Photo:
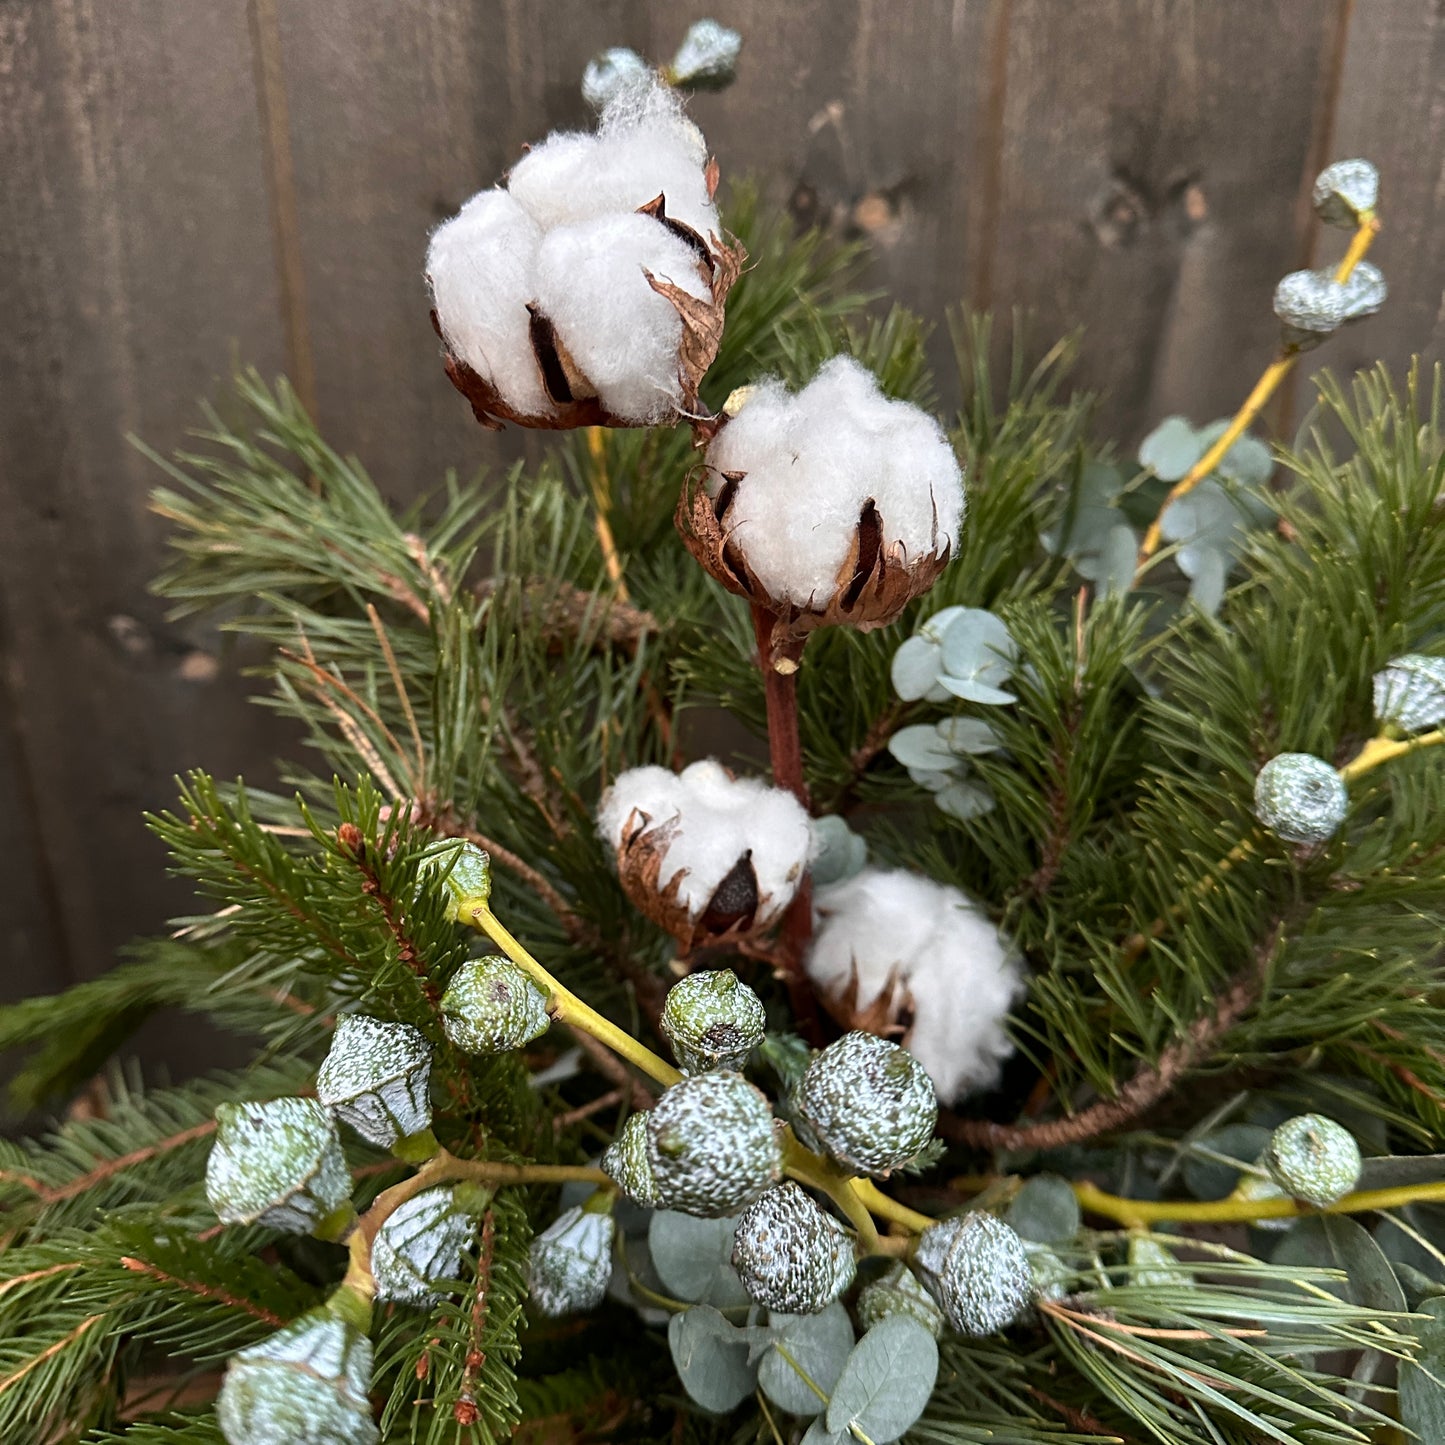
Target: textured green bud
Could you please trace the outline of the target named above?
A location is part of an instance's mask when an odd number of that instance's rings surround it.
[[[612,1214],[589,1211],[580,1205],[563,1212],[547,1229],[533,1239],[530,1250],[530,1296],[542,1314],[553,1317],[595,1309],[604,1299],[611,1274],[615,1226]]]
[[[492,956],[464,964],[453,977],[441,1001],[442,1024],[449,1039],[465,1053],[492,1054],[518,1048],[544,1034],[550,1025],[547,997],[526,973],[505,957]]]
[[[712,1072],[688,1077],[667,1090],[647,1117],[647,1154],[660,1207],[707,1218],[717,1218],[736,1213],[780,1178],[781,1156],[770,1106],[762,1093],[735,1072]]]
[[[383,1223],[373,1243],[371,1262],[378,1301],[393,1300],[423,1305],[435,1304],[443,1295],[433,1287],[438,1280],[456,1280],[462,1267],[462,1254],[472,1237],[473,1221],[458,1205],[453,1187],[443,1186],[422,1192],[398,1207]]]
[[[1292,1198],[1322,1208],[1334,1203],[1354,1189],[1361,1173],[1362,1163],[1357,1143],[1348,1130],[1335,1121],[1321,1115],[1303,1115],[1290,1119],[1275,1130],[1265,1154],[1265,1163],[1276,1183]]]
[[[1351,322],[1376,314],[1382,307],[1388,296],[1388,288],[1382,271],[1372,263],[1361,260],[1343,284],[1345,320]]]
[[[903,1262],[895,1262],[885,1274],[865,1287],[858,1296],[857,1311],[860,1325],[865,1332],[889,1316],[896,1314],[906,1314],[921,1323],[936,1339],[942,1335],[946,1322],[942,1312],[913,1272]]]
[[[617,1139],[604,1151],[599,1166],[628,1198],[647,1209],[657,1205],[657,1193],[647,1150],[647,1113],[640,1112],[630,1115]]]
[[[1273,300],[1274,310],[1281,323],[1284,341],[1299,350],[1308,350],[1320,344],[1347,319],[1347,297],[1344,287],[1336,281],[1330,271],[1305,269],[1288,274],[1278,283]]]
[[[1383,724],[1391,724],[1409,733],[1445,724],[1445,658],[1411,654],[1393,660],[1373,678],[1374,706],[1377,719]]]
[[[428,1128],[432,1119],[428,1092],[432,1049],[423,1035],[412,1026],[358,1015],[343,1015],[337,1022],[331,1047],[317,1075],[317,1099],[370,1143],[386,1149]]]
[[[694,23],[687,32],[668,69],[669,83],[693,89],[722,89],[734,80],[742,42],[741,34],[711,19],[704,19]]]
[[[1301,753],[1282,753],[1267,762],[1258,775],[1255,788],[1255,811],[1261,822],[1281,839],[1300,844],[1316,845],[1324,843],[1338,830],[1347,813],[1348,798],[1344,783],[1331,765],[1318,757]]]
[[[940,1221],[920,1235],[914,1261],[952,1327],[965,1334],[981,1338],[1004,1329],[1027,1310],[1035,1298],[1034,1276],[1022,1238],[1007,1224],[988,1212],[977,1211]]]
[[[812,1060],[795,1089],[791,1107],[798,1122],[817,1144],[847,1169],[883,1176],[912,1158],[930,1141],[937,1120],[938,1100],[929,1074],[907,1050],[871,1034],[857,1030],[836,1041]]]
[[[730,970],[696,972],[670,988],[659,1024],[668,1041],[681,1069],[694,1074],[716,1069],[740,1070],[751,1051],[765,1037],[766,1013],[760,998]]]
[[[1176,1256],[1153,1235],[1146,1233],[1132,1235],[1129,1242],[1129,1281],[1133,1285],[1145,1288],[1187,1288],[1192,1281],[1189,1272],[1180,1268]]]
[[[732,1262],[746,1291],[756,1302],[773,1311],[795,1315],[820,1313],[849,1287],[857,1273],[853,1240],[841,1224],[823,1211],[813,1198],[790,1180],[767,1191],[743,1211],[735,1226]]]
[[[597,54],[588,62],[584,72],[581,87],[584,100],[599,112],[625,88],[647,73],[649,67],[639,54],[627,47],[612,47]]]
[[[206,1171],[206,1196],[219,1219],[228,1224],[258,1224],[295,1234],[313,1231],[349,1201],[352,1183],[333,1118],[317,1100],[306,1098],[283,1098],[267,1102],[217,1105],[217,1133]]]
[[[217,1402],[217,1420],[228,1445],[376,1445],[380,1438],[369,1404],[373,1350],[363,1330],[325,1307],[306,1313],[282,1331],[231,1357]]]
[[[441,884],[445,891],[445,916],[456,921],[460,905],[464,903],[486,905],[491,893],[490,859],[487,853],[472,843],[447,838],[429,847],[423,863],[424,873],[434,875],[446,872]]]
[[[1319,174],[1313,188],[1313,204],[1317,213],[1327,224],[1347,228],[1355,227],[1361,214],[1374,210],[1378,202],[1379,176],[1375,166],[1365,159],[1350,159],[1332,163]]]

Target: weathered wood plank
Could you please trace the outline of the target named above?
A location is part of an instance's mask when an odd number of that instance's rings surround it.
[[[1315,133],[1317,108],[1328,103],[1328,71],[1341,10],[1335,0],[1277,0],[1245,6],[1170,0],[1112,0],[1077,6],[1015,0],[1011,17],[998,222],[991,301],[996,308],[1023,301],[1033,307],[1039,345],[1078,325],[1085,327],[1082,381],[1101,394],[1100,427],[1127,446],[1163,415],[1180,410],[1201,421],[1232,411],[1270,355],[1277,334],[1269,299],[1278,278],[1299,263],[1295,205]]]
[[[1368,0],[1353,7],[1329,159],[1363,156],[1375,162],[1381,173],[1381,211],[1384,227],[1370,254],[1387,278],[1391,294],[1381,314],[1346,328],[1317,354],[1317,363],[1345,375],[1381,359],[1400,376],[1414,354],[1431,363],[1445,356],[1445,4],[1440,0]],[[1345,247],[1346,233],[1321,227],[1314,264],[1334,263]],[[1311,393],[1304,384],[1300,403],[1308,405]]]
[[[0,366],[6,379],[0,427],[0,507],[6,542],[0,597],[16,768],[38,799],[39,861],[60,893],[62,945],[82,978],[108,967],[120,942],[160,925],[187,895],[163,877],[163,857],[144,832],[140,812],[171,800],[173,773],[194,762],[229,772],[270,755],[275,734],[242,705],[243,686],[215,663],[216,640],[206,631],[169,626],[145,586],[159,565],[162,528],[144,509],[153,470],[124,440],[133,431],[165,450],[197,419],[195,397],[229,369],[232,348],[270,368],[281,362],[276,300],[244,10],[240,4],[194,6],[187,0],[54,0],[0,6],[0,276],[4,277],[7,326],[0,330]],[[179,1041],[168,1051],[176,1063],[203,1061]]]

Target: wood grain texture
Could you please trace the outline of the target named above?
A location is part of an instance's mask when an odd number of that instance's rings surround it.
[[[1392,285],[1388,310],[1317,353],[1334,368],[1445,351],[1445,0],[789,0],[725,0],[691,9],[653,0],[0,0],[0,513],[0,707],[0,852],[26,861],[7,868],[0,938],[17,958],[0,991],[95,974],[128,935],[157,928],[180,898],[137,822],[140,809],[169,801],[172,773],[191,764],[263,777],[279,740],[207,630],[169,625],[146,592],[163,540],[143,501],[154,477],[122,438],[132,430],[163,451],[176,446],[233,354],[268,371],[313,367],[319,419],[335,446],[359,455],[391,498],[404,502],[435,486],[448,466],[469,473],[539,449],[534,438],[484,435],[443,377],[421,280],[427,233],[549,129],[590,123],[577,83],[587,58],[605,45],[627,44],[662,62],[697,15],[710,12],[746,36],[738,84],[692,104],[728,175],[754,174],[771,204],[871,243],[868,281],[936,320],[957,300],[1032,310],[1035,352],[1077,325],[1087,334],[1079,384],[1103,394],[1101,431],[1126,447],[1171,410],[1205,421],[1234,408],[1274,346],[1270,291],[1288,269],[1333,259],[1344,239],[1312,221],[1306,189],[1321,159],[1366,154],[1382,168],[1386,227],[1375,252]]]
[[[0,274],[5,280],[6,325],[0,333],[4,405],[0,439],[0,508],[6,539],[0,587],[11,768],[22,772],[35,801],[31,889],[61,900],[52,947],[82,978],[109,966],[117,946],[136,933],[155,930],[187,895],[163,878],[163,855],[144,833],[141,811],[170,801],[174,772],[201,761],[224,772],[256,759],[259,724],[216,662],[213,636],[168,625],[145,587],[160,562],[161,530],[144,508],[152,469],[124,440],[131,431],[170,448],[197,419],[196,396],[229,369],[232,349],[272,367],[280,360],[248,45],[240,10],[171,0],[55,0],[0,6]]]

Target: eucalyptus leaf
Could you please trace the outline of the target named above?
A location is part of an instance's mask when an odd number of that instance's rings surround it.
[[[700,1304],[673,1316],[668,1327],[668,1343],[678,1375],[689,1396],[704,1409],[719,1413],[731,1411],[756,1387],[757,1371],[749,1362],[748,1332],[735,1329],[716,1309]]]
[[[855,875],[866,865],[868,854],[867,841],[849,827],[845,819],[838,815],[826,815],[810,821],[812,840],[809,871],[815,885],[820,887],[843,881]]]
[[[988,814],[996,805],[996,801],[991,793],[981,785],[955,779],[935,793],[934,802],[944,812],[962,822]]]
[[[801,1445],[843,1445],[853,1439],[849,1431],[833,1432],[827,1428],[825,1417],[820,1414],[812,1422],[802,1438]]]
[[[1068,1181],[1057,1175],[1044,1174],[1029,1179],[1012,1201],[1005,1216],[1006,1220],[1024,1239],[1046,1244],[1069,1242],[1077,1233],[1081,1223],[1081,1212],[1076,1196]]]
[[[1074,558],[1074,566],[1081,576],[1100,585],[1103,595],[1107,596],[1117,592],[1127,592],[1132,586],[1137,563],[1139,538],[1134,529],[1120,520],[1106,533],[1098,550]]]
[[[758,1383],[770,1400],[789,1413],[806,1417],[822,1411],[827,1405],[803,1377],[804,1373],[825,1395],[830,1398],[855,1343],[854,1330],[846,1309],[836,1301],[819,1314],[808,1316],[772,1315],[768,1328],[773,1337],[760,1361]]]
[[[1176,415],[1166,418],[1151,431],[1141,444],[1138,455],[1139,464],[1150,469],[1163,481],[1174,482],[1182,478],[1205,452],[1206,445],[1185,417]]]
[[[1356,1189],[1362,1191],[1439,1182],[1445,1179],[1445,1154],[1434,1155],[1378,1156],[1364,1160]]]
[[[1349,1276],[1349,1295],[1354,1304],[1384,1313],[1404,1312],[1406,1308],[1404,1296],[1388,1259],[1367,1230],[1354,1220],[1342,1215],[1327,1214],[1322,1217],[1323,1233],[1335,1264]]]
[[[725,1308],[750,1302],[731,1264],[736,1218],[706,1219],[662,1209],[653,1214],[649,1228],[648,1243],[653,1265],[667,1290],[680,1300]]]
[[[1224,598],[1230,561],[1222,552],[1213,548],[1195,548],[1191,560],[1192,566],[1186,573],[1192,578],[1188,596],[1207,614],[1213,617],[1218,611]]]
[[[948,771],[908,768],[909,778],[913,783],[931,793],[937,794],[957,780],[958,763]]]
[[[897,1439],[917,1421],[927,1404],[937,1378],[939,1360],[937,1345],[928,1329],[911,1316],[895,1313],[872,1328],[854,1348],[836,1384],[826,1414],[827,1427],[836,1433],[855,1427],[876,1445]]]
[[[967,696],[952,684],[974,681],[985,687],[995,689],[1011,676],[1017,655],[1017,646],[1003,621],[992,613],[981,609],[966,609],[952,619],[943,638],[943,673],[938,680],[941,685],[961,696]]]
[[[939,685],[953,696],[982,705],[999,706],[1011,704],[1018,700],[1015,695],[973,677],[961,678],[945,673],[939,680]]]
[[[1262,487],[1267,483],[1274,469],[1274,461],[1267,444],[1247,432],[1233,442],[1215,468],[1216,473],[1237,483],[1251,487]],[[1209,424],[1200,431],[1199,438],[1205,451],[1218,440],[1233,422],[1233,418],[1224,418]]]
[[[935,685],[942,668],[942,650],[938,642],[921,635],[916,635],[905,640],[894,654],[891,666],[891,679],[895,691],[902,700],[909,701],[923,699]]]
[[[1227,1125],[1208,1134],[1196,1141],[1199,1148],[1240,1163],[1237,1167],[1192,1153],[1184,1161],[1182,1173],[1185,1186],[1197,1200],[1216,1200],[1228,1197],[1238,1185],[1242,1168],[1253,1163],[1267,1146],[1272,1132],[1269,1128],[1255,1124],[1240,1123]]]
[[[1418,1312],[1428,1320],[1419,1329],[1421,1348],[1416,1361],[1402,1365],[1398,1390],[1401,1423],[1422,1442],[1445,1441],[1445,1298],[1423,1300]]]
[[[954,752],[933,724],[917,724],[902,728],[889,739],[888,748],[892,756],[906,767],[923,771],[936,771],[947,772],[955,763]]]
[[[935,725],[938,736],[954,755],[981,755],[1000,751],[1002,745],[993,727],[985,720],[961,716],[943,719]]]

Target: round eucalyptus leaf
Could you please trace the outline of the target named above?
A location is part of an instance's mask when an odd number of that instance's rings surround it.
[[[956,780],[956,771],[959,765],[955,763],[955,769],[946,772],[926,769],[908,769],[910,780],[917,786],[936,795]]]
[[[819,1314],[802,1316],[772,1315],[768,1327],[774,1338],[759,1363],[759,1385],[771,1401],[790,1413],[804,1417],[824,1411],[826,1404],[804,1378],[804,1374],[827,1396],[831,1396],[854,1344],[854,1331],[846,1309],[836,1301]]]
[[[942,650],[939,643],[921,634],[906,639],[894,654],[891,666],[891,679],[894,690],[903,701],[922,700],[935,685],[942,667]]]
[[[953,781],[935,794],[934,801],[942,811],[962,821],[967,821],[990,812],[995,807],[995,800],[990,792],[980,785],[959,781]]]
[[[1164,481],[1174,482],[1182,478],[1204,453],[1206,445],[1185,417],[1176,415],[1166,418],[1148,434],[1140,446],[1138,458],[1141,465],[1151,470]]]
[[[902,728],[889,739],[888,748],[891,755],[907,768],[928,771],[947,771],[953,766],[955,759],[953,751],[932,724],[917,724]]]
[[[868,854],[867,842],[849,827],[840,815],[826,815],[810,822],[812,845],[810,855],[810,872],[815,886],[822,886],[843,881],[855,875],[866,865]]]
[[[878,1445],[897,1439],[915,1423],[927,1405],[937,1377],[939,1360],[937,1345],[930,1331],[916,1319],[904,1314],[893,1314],[869,1330],[853,1350],[835,1386],[826,1414],[827,1427],[835,1433],[855,1428]]]
[[[1118,592],[1127,592],[1132,587],[1138,555],[1139,539],[1133,528],[1120,521],[1110,528],[1099,550],[1073,559],[1075,568],[1083,578],[1098,583],[1104,596]]]
[[[659,1210],[653,1214],[648,1233],[648,1244],[654,1268],[666,1289],[679,1300],[725,1308],[750,1302],[731,1264],[735,1218],[706,1219],[673,1211]]]
[[[1000,751],[1002,746],[991,724],[984,720],[966,717],[954,717],[941,720],[935,726],[938,735],[953,755],[981,755]]]
[[[1045,1244],[1069,1242],[1077,1233],[1081,1223],[1080,1208],[1072,1187],[1061,1176],[1045,1174],[1029,1179],[1011,1203],[1004,1218],[1023,1239]]]
[[[1215,473],[1240,484],[1252,487],[1264,486],[1274,469],[1274,462],[1268,446],[1261,440],[1246,432],[1231,445],[1215,468]],[[1198,435],[1206,450],[1220,438],[1232,423],[1232,418],[1224,418],[1208,424]]]
[[[1218,611],[1224,596],[1230,559],[1215,548],[1185,548],[1189,555],[1190,566],[1186,569],[1184,553],[1180,557],[1180,567],[1192,578],[1188,596],[1207,614],[1213,617]]]
[[[940,686],[956,697],[982,705],[1008,705],[1017,701],[1016,695],[973,678],[960,678],[945,674],[939,678]]]
[[[1199,1147],[1220,1158],[1209,1158],[1191,1154],[1184,1161],[1182,1174],[1184,1185],[1197,1200],[1216,1200],[1228,1197],[1237,1186],[1242,1168],[1253,1164],[1268,1144],[1272,1131],[1259,1125],[1241,1123],[1227,1125],[1196,1141]],[[1238,1160],[1237,1167],[1222,1160]]]
[[[943,671],[946,675],[939,680],[946,687],[949,680],[975,679],[994,688],[1011,675],[1017,654],[1017,647],[1003,620],[983,609],[966,609],[951,621],[943,640]]]
[[[757,1370],[749,1362],[748,1336],[730,1325],[718,1311],[703,1304],[672,1316],[668,1329],[668,1343],[680,1379],[689,1396],[703,1409],[724,1414],[734,1408],[755,1389]]]

